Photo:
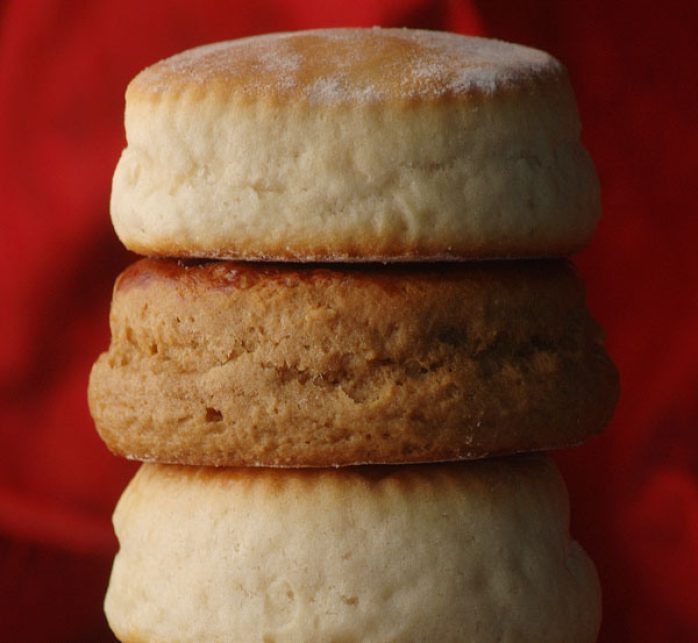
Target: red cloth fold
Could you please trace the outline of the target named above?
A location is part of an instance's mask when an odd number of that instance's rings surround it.
[[[605,614],[601,641],[698,641],[698,611],[695,606],[698,551],[698,254],[694,247],[698,232],[695,145],[698,139],[694,35],[697,24],[696,3],[624,3],[490,0],[476,4],[451,0],[358,0],[342,5],[296,0],[267,0],[257,3],[110,0],[98,3],[40,0],[31,3],[9,2],[0,7],[0,186],[2,196],[0,278],[0,620],[11,641],[109,640],[100,605],[115,544],[110,523],[112,507],[136,466],[109,455],[97,437],[87,411],[85,393],[90,364],[108,342],[108,304],[115,275],[134,258],[119,246],[108,221],[110,178],[123,143],[123,93],[128,80],[142,67],[164,56],[198,44],[256,33],[327,26],[414,26],[488,35],[541,47],[560,57],[569,68],[579,101],[585,140],[600,173],[605,214],[591,246],[577,258],[593,311],[607,331],[607,345],[621,372],[623,393],[615,420],[603,436],[557,457],[570,487],[574,533],[596,561],[603,582]]]

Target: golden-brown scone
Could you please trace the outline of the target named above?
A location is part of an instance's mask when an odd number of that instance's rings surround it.
[[[140,460],[203,465],[329,466],[362,463],[398,463],[477,458],[493,454],[554,448],[576,444],[602,429],[612,413],[617,394],[617,375],[602,347],[600,331],[587,312],[581,284],[565,261],[393,266],[303,266],[143,259],[129,267],[116,282],[111,313],[112,346],[95,363],[89,386],[90,407],[101,437],[115,453]]]
[[[579,141],[578,114],[566,71],[558,61],[543,52],[503,42],[439,32],[376,28],[325,30],[266,35],[210,45],[182,53],[147,68],[132,81],[126,93],[125,125],[127,144],[114,175],[111,212],[116,232],[128,248],[145,255],[212,257],[306,261],[436,260],[491,257],[560,256],[577,250],[589,239],[600,211],[595,169]]]
[[[144,464],[119,501],[113,520],[121,548],[115,560],[105,605],[109,623],[121,641],[239,642],[428,642],[592,643],[600,623],[600,589],[593,564],[568,532],[568,501],[564,485],[552,463],[543,458],[525,457],[460,464],[330,470],[211,469]]]

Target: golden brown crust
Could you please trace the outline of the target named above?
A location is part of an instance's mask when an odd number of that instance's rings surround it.
[[[206,45],[180,53],[144,69],[128,86],[127,100],[158,101],[164,96],[186,92],[203,98],[217,92],[235,100],[304,101],[315,104],[355,104],[391,101],[409,103],[470,98],[475,101],[478,94],[489,94],[548,84],[557,85],[568,76],[562,65],[547,53],[527,47],[485,38],[469,37],[438,31],[375,28],[371,29],[325,29],[269,34]]]
[[[617,375],[601,345],[600,331],[587,312],[581,286],[569,265],[559,261],[462,264],[334,267],[239,264],[231,262],[179,262],[149,259],[136,262],[116,282],[111,317],[112,345],[94,366],[89,389],[90,405],[99,433],[113,452],[137,459],[188,464],[313,466],[453,460],[574,445],[602,428],[609,418],[617,397]]]
[[[569,257],[575,254],[585,246],[588,239],[569,241],[552,241],[543,237],[538,240],[530,240],[526,243],[503,236],[498,240],[489,239],[479,244],[470,240],[460,245],[456,240],[449,245],[434,243],[419,243],[409,244],[393,238],[368,240],[364,244],[348,242],[340,248],[327,244],[293,246],[260,242],[260,250],[251,249],[246,242],[239,243],[233,238],[224,247],[214,250],[209,243],[198,244],[189,240],[185,243],[175,243],[171,240],[163,241],[155,245],[129,242],[129,249],[136,254],[154,258],[211,259],[264,262],[331,263],[423,263],[460,262],[474,260],[513,259],[532,258],[536,259]]]

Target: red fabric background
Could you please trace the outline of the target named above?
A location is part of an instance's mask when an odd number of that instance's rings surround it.
[[[110,177],[122,146],[123,91],[129,79],[143,66],[179,50],[202,43],[266,31],[350,25],[418,26],[494,36],[544,48],[561,58],[570,69],[584,124],[584,139],[596,162],[602,182],[605,216],[590,247],[577,257],[594,313],[607,330],[607,346],[620,368],[623,393],[616,417],[606,433],[581,448],[557,455],[572,497],[573,532],[595,559],[603,581],[605,614],[601,642],[698,641],[698,365],[698,239],[696,142],[698,130],[694,35],[698,22],[694,2],[628,3],[489,0],[474,4],[445,0],[354,0],[338,8],[316,0],[265,0],[256,3],[116,0],[96,3],[40,0],[0,4],[0,235],[0,613],[0,632],[11,641],[111,641],[100,609],[115,543],[109,520],[111,509],[135,467],[108,454],[97,438],[86,408],[85,391],[90,364],[108,342],[107,313],[112,283],[119,270],[133,260],[119,245],[107,219]]]

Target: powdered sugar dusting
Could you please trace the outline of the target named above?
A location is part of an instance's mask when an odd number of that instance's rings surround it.
[[[340,74],[335,76],[320,78],[312,82],[308,87],[306,91],[307,98],[312,102],[321,103],[336,103],[346,99],[347,96],[351,96],[353,100],[361,102],[370,102],[378,100],[381,96],[377,89],[372,85],[367,85],[360,87],[352,86],[349,80],[343,75]]]
[[[289,88],[295,86],[295,75],[301,67],[302,61],[300,56],[291,52],[285,52],[280,55],[279,52],[269,51],[261,51],[258,57],[259,63],[267,73],[277,75],[279,86],[285,88]]]
[[[520,85],[535,77],[558,75],[563,69],[556,60],[544,52],[495,40],[419,30],[374,28],[322,30],[271,34],[208,45],[187,51],[160,62],[143,71],[133,82],[138,91],[148,94],[161,94],[174,90],[220,82],[230,89],[231,94],[252,98],[288,99],[293,98],[320,104],[369,103],[387,99],[424,99],[480,93],[491,93],[503,87]]]

